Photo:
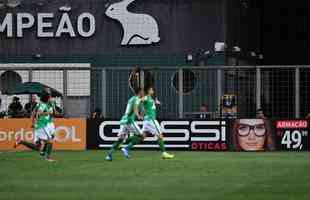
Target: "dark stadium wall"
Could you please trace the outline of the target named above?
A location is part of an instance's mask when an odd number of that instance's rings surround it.
[[[234,46],[240,47],[243,52],[248,52],[253,51],[257,53],[261,53],[261,29],[260,31],[261,23],[261,9],[259,0],[246,1],[242,1],[238,0],[239,1],[226,1],[227,6],[226,7],[227,11],[226,12],[226,39],[227,45],[230,51]]]
[[[146,1],[137,0],[129,7],[130,11],[137,13],[146,13],[152,15],[156,20],[159,26],[161,40],[159,44],[146,46],[132,47],[122,47],[120,43],[122,38],[122,29],[119,23],[114,20],[108,18],[105,14],[107,0],[93,0],[89,1],[79,0],[52,0],[48,1],[40,0],[29,0],[14,8],[6,7],[0,7],[0,24],[8,13],[15,13],[28,12],[34,15],[39,12],[54,13],[55,17],[52,21],[54,27],[50,30],[55,31],[59,22],[60,16],[64,13],[58,9],[67,3],[73,8],[68,14],[76,32],[77,17],[80,13],[88,12],[94,15],[96,19],[96,33],[89,38],[63,36],[59,38],[36,38],[36,24],[30,30],[25,30],[23,38],[16,38],[16,18],[13,19],[13,29],[14,37],[7,38],[4,32],[0,33],[0,61],[4,62],[2,57],[23,56],[38,54],[50,56],[91,55],[117,55],[121,56],[128,55],[181,55],[195,52],[201,49],[213,50],[215,41],[226,41],[228,48],[239,46],[244,51],[252,51],[263,53],[264,57],[263,64],[270,65],[280,65],[309,64],[308,53],[310,49],[310,18],[308,1],[299,1],[295,3],[284,1],[250,0],[150,0]],[[108,2],[116,2],[111,0]]]
[[[309,54],[310,48],[310,14],[309,12],[310,8],[309,1],[303,1],[303,0],[294,2],[290,1],[270,1],[264,0],[262,3],[263,12],[262,33],[262,48],[264,55],[264,64],[271,65],[301,65],[310,64]]]
[[[239,1],[227,1],[227,15],[226,40],[228,44],[228,47],[237,46],[241,47],[242,51],[254,51],[258,53],[262,53],[264,57],[262,65],[305,65],[310,64],[310,60],[308,54],[310,50],[310,12],[309,14],[310,6],[308,1],[300,1],[293,3],[290,1],[283,1],[251,0],[241,0]]]
[[[159,44],[135,47],[122,47],[120,44],[122,37],[122,29],[119,23],[105,16],[105,4],[109,1],[102,1],[94,0],[90,1],[78,0],[65,1],[73,8],[69,13],[70,19],[76,32],[77,17],[84,12],[88,12],[95,16],[96,22],[96,31],[94,35],[89,38],[83,38],[79,36],[75,38],[71,38],[67,35],[59,38],[38,38],[36,35],[36,24],[30,29],[24,31],[24,37],[20,38],[16,38],[16,27],[13,30],[14,38],[6,38],[5,33],[0,33],[0,55],[21,55],[31,55],[39,53],[43,55],[87,55],[91,54],[112,55],[159,55],[192,53],[201,49],[213,49],[215,41],[225,41],[225,0],[150,0],[146,1],[142,0],[137,0],[129,6],[129,10],[136,13],[147,13],[155,18],[159,26],[160,36],[161,40]],[[37,1],[26,1],[16,8],[6,8],[4,7],[0,9],[0,24],[7,13],[18,13],[25,12],[30,13],[35,16],[39,12],[54,13],[55,17],[51,20],[54,26],[50,30],[55,32],[57,28],[60,18],[63,12],[59,11],[60,7],[65,5],[64,1],[57,0],[43,1],[43,4],[38,4]],[[13,23],[16,26],[16,18]]]

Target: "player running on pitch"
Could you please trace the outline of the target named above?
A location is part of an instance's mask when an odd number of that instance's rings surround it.
[[[153,97],[155,93],[153,87],[149,87],[146,91],[147,95],[141,99],[144,106],[144,118],[142,131],[143,133],[143,138],[145,138],[147,134],[149,134],[156,135],[158,144],[159,144],[160,150],[162,153],[162,158],[165,159],[170,159],[174,158],[174,155],[166,152],[161,128],[157,120],[156,119],[156,104],[161,104],[158,100]],[[127,146],[122,149],[123,153],[129,157],[129,153],[130,149],[137,143],[130,142]]]
[[[135,121],[136,117],[138,117],[138,119],[142,119],[142,118],[139,112],[139,107],[141,100],[143,96],[143,90],[139,88],[135,89],[135,96],[132,96],[128,101],[125,113],[121,119],[120,124],[120,129],[118,135],[118,140],[113,144],[106,157],[106,160],[111,161],[112,161],[112,155],[115,150],[122,144],[123,144],[125,140],[130,134],[130,133],[134,133],[134,135],[127,140],[129,140],[131,144],[136,144],[141,142],[143,138],[142,136],[142,132],[138,126]],[[125,153],[123,148],[122,150],[124,154],[128,159],[128,156],[127,152],[126,151]]]
[[[52,146],[52,141],[54,137],[55,132],[55,128],[52,120],[52,116],[54,113],[54,109],[53,104],[51,101],[50,103],[51,97],[47,92],[43,92],[40,97],[40,101],[35,108],[33,112],[35,116],[32,120],[33,123],[34,121],[34,126],[35,144],[23,140],[22,141],[20,136],[19,135],[16,139],[16,143],[15,147],[21,144],[31,149],[36,151],[40,151],[40,155],[46,157],[44,158],[48,161],[56,161],[51,158]]]

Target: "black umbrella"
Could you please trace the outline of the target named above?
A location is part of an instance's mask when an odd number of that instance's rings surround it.
[[[47,87],[50,91],[52,96],[55,97],[62,97],[62,94],[58,91],[55,89],[38,82],[25,82],[10,89],[6,94],[11,95],[16,95],[31,94],[35,94],[40,95]]]

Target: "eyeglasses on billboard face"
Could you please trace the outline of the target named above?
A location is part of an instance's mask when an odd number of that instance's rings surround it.
[[[246,124],[239,124],[238,127],[238,135],[242,137],[244,137],[249,136],[249,135],[252,129],[254,133],[257,137],[261,137],[265,136],[266,130],[266,128],[264,124],[258,124],[253,126]]]

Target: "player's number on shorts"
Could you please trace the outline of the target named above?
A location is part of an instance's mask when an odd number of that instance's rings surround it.
[[[299,130],[295,130],[291,132],[290,130],[286,130],[284,133],[281,143],[282,145],[286,145],[287,149],[301,149],[302,147],[302,135],[300,131]]]

